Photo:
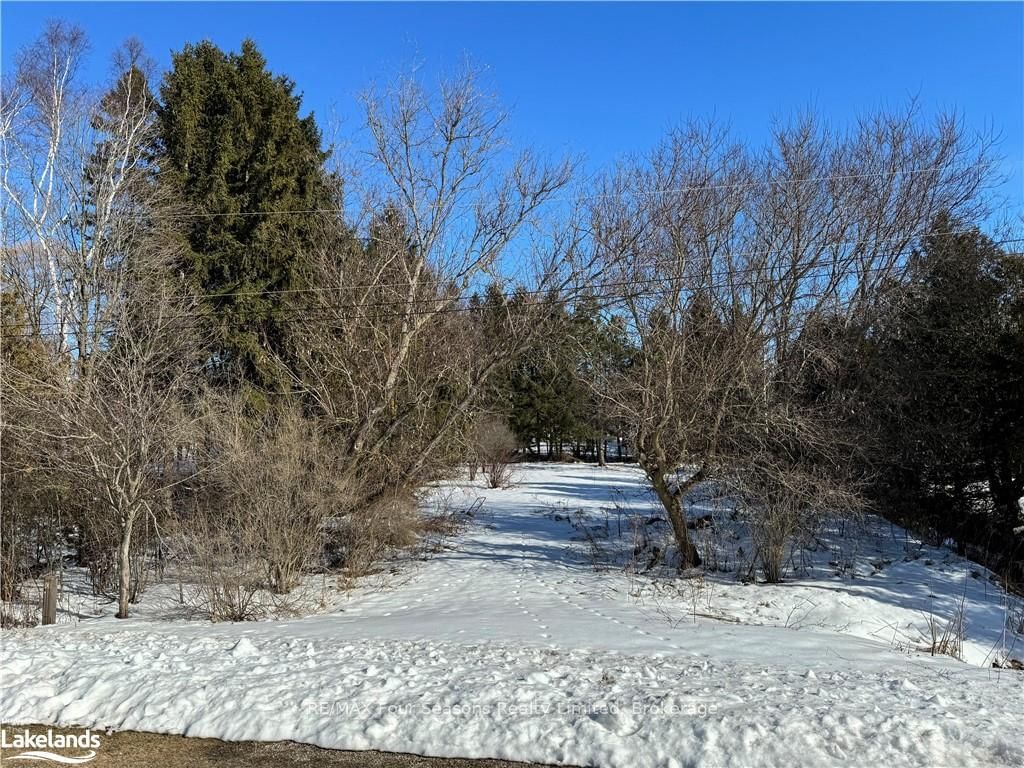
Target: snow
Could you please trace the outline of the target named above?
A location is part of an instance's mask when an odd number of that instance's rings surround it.
[[[658,511],[635,468],[536,464],[519,466],[514,487],[494,491],[466,481],[439,485],[424,502],[451,511],[476,509],[465,530],[425,560],[402,559],[392,575],[334,595],[319,615],[240,624],[216,624],[178,619],[171,608],[178,587],[155,583],[146,594],[137,618],[118,622],[107,607],[82,595],[72,612],[97,618],[0,634],[0,715],[7,724],[35,722],[185,734],[234,740],[292,740],[330,747],[630,768],[643,766],[1024,765],[1018,722],[1024,709],[1024,675],[989,666],[999,655],[1024,655],[1006,624],[1019,607],[977,566],[921,544],[877,519],[827,530],[812,548],[794,552],[793,567],[782,585],[743,584],[734,567],[683,580],[658,567],[644,574],[626,567],[639,534],[665,543],[663,526],[643,524]],[[723,563],[741,561],[750,546],[728,507],[696,495],[690,515],[712,514],[716,526],[695,532],[699,546]],[[963,603],[966,631],[962,661],[923,652],[929,616],[948,618]]]

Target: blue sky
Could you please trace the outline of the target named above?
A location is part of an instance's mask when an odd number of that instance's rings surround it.
[[[716,116],[730,121],[737,135],[756,141],[765,139],[772,115],[786,116],[811,105],[839,126],[860,112],[917,96],[927,112],[957,107],[974,127],[994,126],[1005,137],[1001,148],[1012,176],[1001,191],[1013,202],[1024,205],[1024,3],[627,4],[181,3],[26,3],[4,0],[2,7],[2,64],[8,68],[17,49],[34,38],[47,18],[63,17],[84,26],[94,47],[88,74],[98,79],[107,71],[109,52],[128,35],[138,36],[162,67],[185,42],[208,38],[225,48],[237,48],[242,38],[253,37],[266,55],[272,69],[294,78],[317,117],[341,116],[351,128],[359,121],[354,97],[373,79],[382,79],[415,62],[429,72],[454,69],[466,57],[487,69],[487,81],[512,112],[511,130],[518,141],[547,151],[583,153],[591,170],[621,155],[650,148],[669,126],[688,116]]]

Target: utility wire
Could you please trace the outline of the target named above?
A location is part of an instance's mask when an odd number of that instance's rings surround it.
[[[351,303],[326,304],[316,307],[285,307],[280,310],[293,316],[270,318],[274,322],[290,322],[336,318],[348,322],[355,320],[395,319],[414,316],[455,314],[470,312],[482,312],[488,309],[488,305],[464,306],[443,306],[435,308],[417,308],[417,305],[441,303],[464,300],[460,298],[445,299],[434,296],[401,300],[379,301],[355,304]],[[614,306],[628,300],[674,295],[682,291],[680,287],[661,287],[656,289],[607,292],[588,292],[580,296],[599,302],[608,301],[604,308]],[[602,289],[625,288],[650,283],[678,283],[682,278],[653,277],[652,278],[596,283],[589,287]],[[701,290],[756,288],[759,281],[755,279],[705,283],[694,288]],[[200,327],[208,321],[194,312],[165,315],[164,320],[193,320],[179,327],[183,329]],[[551,294],[551,289],[539,289],[530,291],[517,291],[501,294],[505,307],[511,302],[525,296],[545,296]],[[801,282],[837,277],[822,264],[800,277]],[[5,334],[8,338],[32,338],[37,336],[60,337],[67,335],[58,331]],[[892,271],[890,266],[864,269],[850,274],[849,278]],[[390,312],[362,312],[337,318],[337,312],[348,310],[364,310],[368,308],[393,308]],[[38,324],[39,328],[61,327],[59,321],[46,321]],[[994,245],[1024,241],[1024,237],[993,241]],[[882,256],[896,257],[902,253],[891,253]],[[96,320],[88,324],[95,327]]]
[[[408,288],[408,282],[395,282],[391,283],[355,283],[336,286],[287,289],[274,289],[259,291],[235,291],[218,293],[192,294],[178,298],[216,299],[232,297],[251,297],[335,292],[349,290],[392,288]],[[939,237],[954,236],[973,233],[978,228],[971,228],[934,233],[930,232],[893,236],[885,238],[838,241],[814,246],[814,250],[823,251],[846,246],[876,245],[897,240],[913,241],[923,237]],[[740,252],[726,254],[730,258],[745,258],[768,257],[774,254],[787,255],[791,252],[783,247],[773,250]],[[668,264],[675,264],[678,260],[662,259],[654,259],[644,266],[648,268],[655,268]],[[730,271],[735,274],[764,271],[763,266],[736,267]],[[829,264],[835,265],[845,261],[839,257],[819,262],[820,267]],[[526,293],[546,293],[545,289]],[[1000,242],[1013,242],[1016,240],[1008,239]]]
[[[220,299],[236,297],[263,297],[338,292],[352,290],[395,288],[409,288],[409,282],[398,282],[350,283],[342,285],[284,289],[251,290],[180,294],[169,297],[176,300],[203,299]],[[906,235],[898,235],[882,238],[867,238],[854,240],[836,241],[814,245],[813,250],[824,251],[844,247],[855,247],[863,245],[877,245],[897,240],[913,241],[926,237],[951,237],[980,231],[975,227],[938,232],[927,231]],[[781,248],[762,251],[752,251],[724,254],[730,258],[768,258],[774,254],[785,256],[791,253],[791,249]],[[649,269],[678,264],[677,259],[652,259],[644,267]],[[766,270],[766,265],[733,268],[730,273],[739,274],[762,272]],[[838,257],[817,262],[816,268],[843,263],[845,259]],[[543,295],[551,289],[526,290],[525,294]],[[994,244],[1022,241],[1024,238],[1008,238]],[[898,256],[903,254],[883,254],[883,256]],[[790,265],[794,269],[798,269],[800,265]],[[1010,206],[997,210],[1010,210]],[[444,283],[437,286],[444,287]]]
[[[961,173],[965,171],[990,167],[999,164],[982,162],[956,168],[944,166],[904,169],[855,174],[842,174],[796,179],[765,179],[754,181],[719,184],[704,184],[676,187],[658,188],[651,190],[624,190],[628,194],[634,194],[640,197],[696,191],[755,187],[777,185],[782,186],[807,184],[838,180],[848,180],[872,178],[888,178],[938,172]],[[206,218],[290,215],[341,214],[348,212],[343,208],[312,208],[308,209],[275,209],[260,211],[218,212],[185,212],[168,214],[168,218]],[[546,197],[540,202],[576,201],[606,199],[615,199],[621,195],[613,193],[597,193],[570,197]],[[1014,166],[1024,163],[1024,158],[1000,163]],[[464,203],[451,208],[468,208],[477,207],[478,203]]]

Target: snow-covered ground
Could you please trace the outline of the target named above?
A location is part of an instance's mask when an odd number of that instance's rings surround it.
[[[666,534],[640,475],[633,468],[578,465],[523,465],[512,488],[494,491],[468,482],[440,485],[426,502],[453,511],[474,509],[462,532],[425,560],[403,559],[396,573],[332,597],[326,610],[308,618],[221,625],[175,619],[172,585],[151,586],[135,620],[113,620],[111,607],[82,599],[74,605],[77,622],[0,634],[0,715],[5,723],[36,722],[179,733],[236,740],[293,740],[331,747],[604,766],[1023,765],[1024,674],[991,668],[991,662],[1006,655],[1024,657],[1024,640],[1011,631],[1020,608],[976,566],[922,545],[876,519],[827,530],[812,547],[793,554],[789,580],[781,585],[745,584],[738,578],[750,548],[726,509],[696,498],[691,515],[713,515],[716,525],[696,532],[700,546],[724,569],[681,580],[656,566],[644,574],[629,566],[637,543],[663,544]],[[944,625],[964,606],[963,661],[926,654],[930,621]]]

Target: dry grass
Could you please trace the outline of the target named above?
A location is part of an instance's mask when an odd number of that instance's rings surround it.
[[[0,629],[10,629],[36,626],[40,621],[40,607],[24,599],[16,599],[11,601],[0,602]]]
[[[965,598],[959,602],[957,607],[949,618],[944,620],[932,614],[926,617],[926,625],[928,629],[928,644],[922,649],[932,655],[946,655],[962,661],[963,642],[965,635],[966,624],[965,609]]]

